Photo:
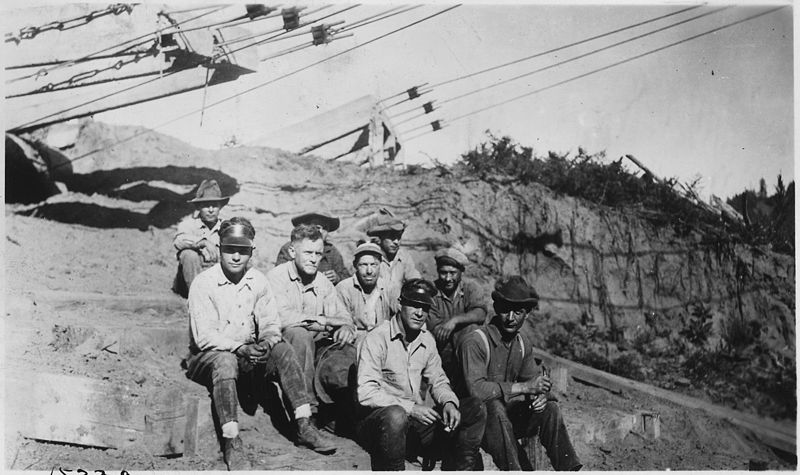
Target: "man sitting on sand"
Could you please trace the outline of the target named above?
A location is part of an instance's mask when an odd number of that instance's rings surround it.
[[[539,371],[531,350],[532,346],[528,333],[520,331],[527,317],[538,305],[538,294],[519,275],[496,282],[492,296],[495,314],[490,323],[475,330],[464,338],[459,350],[468,395],[480,398],[486,405],[487,419],[482,446],[491,456],[500,470],[522,471],[516,438],[538,434],[555,470],[579,470],[582,466],[571,443],[555,397],[550,395],[551,381],[545,370]]]
[[[219,227],[220,247],[220,262],[198,275],[189,291],[188,304],[190,319],[190,356],[187,361],[187,377],[208,387],[212,396],[213,408],[221,425],[224,461],[229,470],[246,470],[251,467],[243,451],[242,442],[238,435],[238,400],[236,382],[240,375],[253,372],[260,377],[277,375],[285,398],[293,409],[297,432],[296,444],[324,454],[332,453],[337,449],[309,423],[311,397],[291,346],[282,340],[275,298],[263,273],[247,266],[253,252],[254,228],[247,219],[236,217],[221,223]]]
[[[216,180],[203,180],[197,189],[195,198],[188,201],[194,204],[195,210],[192,215],[179,222],[173,244],[177,251],[177,256],[179,263],[178,272],[173,283],[173,291],[186,298],[189,289],[196,276],[205,269],[209,268],[219,261],[218,247],[219,239],[218,233],[221,220],[219,216],[220,211],[229,202],[229,197],[223,196]]]
[[[322,213],[311,212],[292,218],[291,223],[295,227],[301,224],[305,224],[318,227],[322,235],[323,243],[323,254],[318,264],[318,272],[322,274],[326,277],[335,285],[343,279],[346,278],[349,273],[345,265],[341,254],[338,250],[332,243],[328,241],[329,234],[339,228],[340,222],[339,218],[332,217]],[[276,259],[276,266],[292,260],[289,250],[292,242],[287,242],[281,248]]]

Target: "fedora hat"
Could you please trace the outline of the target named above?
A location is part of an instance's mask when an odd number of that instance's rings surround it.
[[[501,303],[520,305],[537,305],[539,298],[537,293],[520,275],[515,275],[496,281],[495,288],[491,295],[492,299],[496,302]]]
[[[227,204],[230,198],[226,196],[222,196],[221,190],[216,180],[210,179],[212,180],[203,180],[198,187],[195,198],[187,201],[191,203],[214,202],[223,202],[223,204]]]
[[[322,213],[310,212],[295,217],[291,219],[292,225],[296,227],[301,224],[319,223],[326,231],[331,232],[337,230],[340,225],[340,219],[337,217],[333,217]]]

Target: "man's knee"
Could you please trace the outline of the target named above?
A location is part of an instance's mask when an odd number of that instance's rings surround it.
[[[221,352],[214,360],[212,364],[212,383],[216,384],[220,381],[227,379],[236,379],[238,376],[238,361],[236,356],[233,353]]]
[[[202,257],[198,251],[191,249],[185,249],[178,252],[178,259],[181,264],[185,266],[191,264],[202,265]]]
[[[283,338],[293,346],[300,344],[305,345],[311,346],[314,342],[312,333],[306,329],[301,327],[293,327],[283,330]]]
[[[403,407],[398,405],[394,405],[386,408],[381,416],[381,427],[383,432],[387,434],[396,434],[405,433],[408,428],[409,420],[408,415]]]
[[[543,412],[546,418],[553,418],[557,420],[561,420],[561,415],[559,405],[554,401],[548,401],[546,404]]]
[[[283,366],[287,365],[291,361],[295,359],[295,353],[291,345],[285,341],[280,341],[273,346],[270,351],[270,357],[275,359],[277,366]]]
[[[486,421],[487,417],[487,407],[478,397],[468,397],[460,400],[459,403],[462,421],[465,423],[480,423]]]

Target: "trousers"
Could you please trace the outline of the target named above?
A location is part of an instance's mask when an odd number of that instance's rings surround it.
[[[282,390],[293,409],[312,402],[305,384],[302,373],[298,365],[291,346],[282,340],[272,347],[266,362],[253,365],[245,359],[239,358],[232,352],[212,350],[201,352],[191,356],[188,361],[187,377],[209,388],[212,395],[212,402],[221,425],[233,421],[237,421],[238,399],[236,381],[241,373],[253,372],[260,377],[277,375]]]
[[[200,252],[192,249],[185,249],[178,252],[178,259],[179,263],[178,272],[174,279],[173,290],[180,295],[184,297],[188,297],[188,290],[195,277],[204,270],[214,265],[216,262],[205,261]]]
[[[482,447],[491,455],[496,466],[501,470],[522,471],[519,458],[517,439],[526,436],[537,434],[555,470],[576,470],[581,466],[570,440],[557,403],[553,401],[548,401],[543,412],[534,413],[525,401],[513,401],[506,405],[502,400],[494,399],[486,402],[487,421],[482,443]]]
[[[367,409],[357,426],[357,436],[364,447],[370,454],[372,470],[389,471],[405,470],[405,458],[415,458],[420,455],[442,459],[442,470],[473,470],[480,456],[478,452],[486,420],[485,408],[478,398],[470,397],[460,400],[461,422],[455,430],[449,433],[445,431],[441,422],[425,425],[411,418],[402,406],[398,405]]]
[[[312,396],[311,406],[314,413],[318,406],[318,398],[313,395],[315,367],[316,341],[323,336],[322,332],[310,331],[301,327],[290,327],[283,330],[282,335],[285,341],[292,346],[298,364],[301,370],[307,388]]]

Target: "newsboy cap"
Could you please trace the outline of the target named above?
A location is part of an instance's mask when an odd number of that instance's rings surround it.
[[[525,305],[537,305],[539,298],[537,293],[520,275],[512,275],[512,276],[498,280],[495,285],[495,290],[491,293],[492,299],[496,302],[501,303]]]
[[[379,259],[384,260],[385,256],[384,252],[378,244],[371,242],[363,242],[357,246],[354,252],[354,260],[358,260],[359,256],[363,254],[371,254],[376,255]]]
[[[369,236],[377,236],[387,232],[403,232],[406,226],[404,222],[392,216],[381,215],[365,233]]]
[[[453,247],[441,249],[435,253],[435,259],[437,266],[448,265],[453,266],[463,271],[469,262],[467,256],[462,252],[454,248]]]

